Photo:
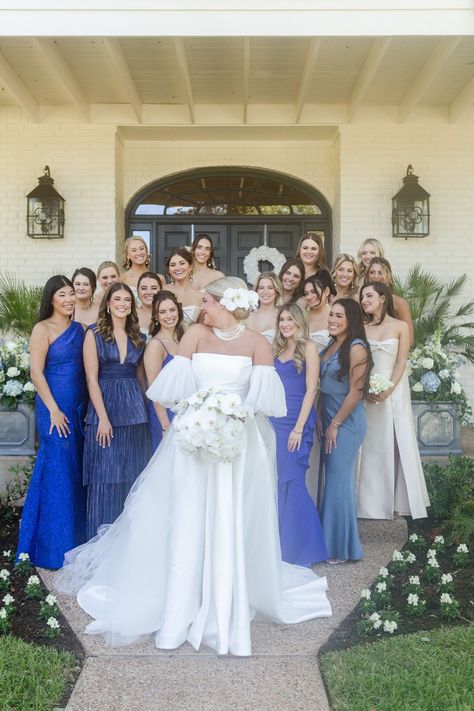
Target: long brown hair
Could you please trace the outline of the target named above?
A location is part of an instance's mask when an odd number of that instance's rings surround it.
[[[128,285],[120,282],[111,285],[105,293],[100,304],[96,326],[94,332],[99,333],[106,342],[115,342],[113,321],[109,309],[109,305],[112,295],[118,291],[125,290],[131,297],[131,312],[127,315],[125,325],[125,332],[135,346],[140,349],[145,347],[145,343],[141,335],[139,322],[136,310],[135,299],[132,291]]]
[[[300,282],[293,292],[292,301],[296,301],[302,296],[303,290],[303,284],[305,277],[305,269],[303,263],[299,257],[295,257],[287,260],[282,267],[278,275],[281,282],[285,272],[291,267],[294,266],[300,271],[301,277]]]
[[[360,390],[367,394],[368,392],[370,377],[370,373],[373,366],[373,361],[369,344],[368,343],[363,323],[363,313],[359,304],[354,300],[350,298],[341,298],[333,302],[332,307],[337,304],[341,306],[344,310],[347,322],[347,330],[346,337],[339,349],[339,360],[340,368],[338,374],[338,380],[341,380],[350,374],[350,353],[353,342],[356,338],[361,341],[366,350],[367,358],[356,367],[361,367],[365,366],[366,369],[363,375],[363,383]]]
[[[397,318],[395,312],[392,293],[389,287],[382,282],[368,282],[363,285],[360,290],[360,302],[362,302],[362,298],[364,290],[369,287],[372,287],[377,294],[384,297],[380,319],[378,323],[382,322],[387,314],[393,318]],[[368,314],[364,311],[365,320],[369,323],[373,323],[374,319],[373,314]],[[361,307],[363,308],[361,303]]]
[[[299,240],[295,253],[295,258],[300,258],[300,252],[303,241],[309,239],[313,241],[318,245],[319,249],[319,253],[318,260],[316,264],[316,269],[327,269],[326,259],[326,254],[324,246],[323,240],[320,235],[316,232],[308,231],[303,234]]]
[[[157,293],[153,298],[151,324],[149,331],[149,335],[152,337],[158,334],[162,328],[158,318],[159,307],[162,302],[167,300],[171,300],[177,308],[178,314],[178,322],[175,328],[175,333],[178,343],[184,334],[183,318],[184,318],[182,305],[178,300],[174,293],[165,289]]]
[[[208,234],[204,233],[198,233],[194,238],[191,247],[191,251],[194,258],[195,251],[201,239],[205,239],[209,242],[210,246],[210,253],[206,265],[209,269],[216,270],[214,259],[214,251],[212,238]]]
[[[290,302],[281,306],[278,310],[276,318],[276,334],[273,343],[273,354],[276,359],[287,345],[287,338],[282,335],[279,326],[279,319],[281,315],[285,311],[289,313],[298,329],[294,337],[295,343],[295,348],[293,358],[298,373],[301,371],[305,362],[305,352],[306,344],[309,339],[309,330],[307,318],[302,308],[294,302]]]
[[[383,257],[374,257],[369,263],[365,272],[364,277],[365,282],[369,284],[369,272],[372,266],[376,264],[380,265],[385,273],[386,282],[393,294],[394,286],[394,282],[392,270],[391,266],[389,261]]]

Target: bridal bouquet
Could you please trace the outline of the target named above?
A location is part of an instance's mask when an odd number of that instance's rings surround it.
[[[393,382],[389,380],[379,373],[375,373],[370,376],[369,387],[369,393],[374,395],[378,395],[384,392],[393,386]]]
[[[198,391],[190,397],[179,402],[174,409],[177,414],[173,421],[176,442],[183,452],[190,454],[196,454],[212,462],[230,462],[241,452],[244,446],[244,424],[246,419],[253,416],[253,409],[242,404],[239,394],[223,393],[211,387]]]

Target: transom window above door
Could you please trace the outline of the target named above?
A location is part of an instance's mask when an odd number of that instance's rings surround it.
[[[136,206],[133,214],[137,216],[159,215],[166,216],[272,216],[307,215],[320,216],[324,214],[320,205],[316,204],[314,196],[290,182],[240,169],[233,173],[230,169],[226,169],[225,174],[207,173],[203,171],[198,175],[186,177],[182,174],[172,181],[144,196]]]

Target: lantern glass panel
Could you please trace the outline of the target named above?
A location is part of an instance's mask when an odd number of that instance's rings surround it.
[[[28,197],[28,236],[36,238],[59,238],[63,237],[64,223],[64,217],[63,202],[60,198],[48,199],[37,197]]]

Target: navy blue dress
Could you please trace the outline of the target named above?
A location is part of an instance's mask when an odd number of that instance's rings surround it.
[[[39,443],[39,451],[24,505],[19,537],[18,553],[27,552],[33,564],[42,567],[56,569],[63,565],[65,552],[86,541],[86,496],[82,481],[82,460],[84,436],[83,426],[88,397],[82,355],[84,332],[82,325],[74,321],[50,346],[46,358],[43,372],[56,404],[69,420],[70,434],[66,437],[60,437],[55,429],[49,434],[51,424],[49,411],[38,394],[35,401],[35,420]]]
[[[151,456],[147,407],[143,393],[136,376],[136,369],[143,357],[145,338],[142,348],[137,348],[128,337],[125,362],[121,364],[117,342],[108,342],[97,332],[95,324],[90,327],[94,334],[99,362],[98,381],[107,414],[113,429],[113,436],[110,447],[100,447],[96,440],[98,417],[91,400],[87,411],[84,453],[84,464],[83,481],[87,488],[87,539],[95,536],[100,525],[112,523],[121,514],[125,500],[133,483],[146,466]]]
[[[342,560],[356,560],[363,557],[363,550],[360,543],[357,525],[355,490],[355,471],[358,453],[367,429],[366,412],[363,403],[359,402],[354,409],[339,427],[337,437],[337,447],[328,454],[324,453],[325,483],[321,514],[324,535],[330,558]],[[336,415],[349,391],[349,379],[348,374],[339,381],[338,374],[340,368],[339,351],[334,352],[327,360],[323,360],[325,352],[331,343],[321,352],[320,377],[320,394],[324,432],[329,426],[331,421]],[[366,345],[360,340],[355,339],[352,344]]]
[[[153,401],[149,400],[148,403],[148,410],[151,444],[152,452],[155,452],[162,440],[163,432],[161,425],[156,414]],[[166,365],[173,359],[172,355],[167,352],[162,364],[162,369]],[[173,418],[174,414],[169,408],[167,412],[170,423]]]
[[[313,439],[316,415],[313,408],[303,429],[300,450],[292,452],[288,452],[288,438],[296,423],[306,391],[306,366],[298,373],[294,360],[282,362],[277,358],[275,362],[275,368],[282,381],[285,391],[287,416],[278,418],[270,418],[276,433],[278,484],[278,512],[281,552],[283,561],[308,567],[312,564],[328,558],[319,516],[314,503],[308,492],[305,481]]]

